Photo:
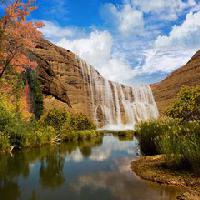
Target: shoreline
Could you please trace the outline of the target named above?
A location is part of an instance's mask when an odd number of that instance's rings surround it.
[[[145,180],[151,181],[160,184],[168,185],[173,186],[179,187],[184,190],[183,191],[176,199],[183,200],[199,200],[200,198],[200,177],[195,176],[195,175],[190,172],[184,171],[178,171],[167,168],[164,168],[162,165],[166,163],[165,160],[165,156],[163,155],[159,155],[157,156],[145,156],[141,157],[138,159],[131,162],[131,168],[136,174],[138,176]]]
[[[90,141],[93,139],[95,139],[101,137],[103,134],[101,132],[94,130],[84,130],[82,131],[74,131],[72,135],[70,134],[65,135],[61,138],[56,137],[48,141],[43,142],[45,143],[37,144],[21,145],[10,145],[9,147],[0,150],[0,155],[13,154],[11,153],[27,150],[27,149],[32,150],[40,148],[44,146],[51,146],[58,145],[66,143],[66,144],[71,142]]]
[[[32,150],[45,146],[50,145],[48,146],[52,146],[60,144],[66,144],[71,142],[82,141],[90,141],[93,139],[95,139],[103,136],[107,133],[111,133],[114,136],[118,136],[120,140],[120,137],[128,139],[127,138],[133,139],[131,137],[135,135],[133,131],[115,131],[117,132],[107,131],[89,130],[84,130],[82,131],[74,131],[72,135],[70,133],[69,135],[67,134],[62,137],[64,138],[59,138],[55,137],[55,138],[51,140],[41,144],[37,144],[22,146],[10,146],[5,149],[1,150],[0,151],[0,155],[12,154],[14,152],[18,152],[29,149]]]

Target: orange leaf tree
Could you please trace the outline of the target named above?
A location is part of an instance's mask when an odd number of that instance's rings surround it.
[[[8,3],[7,4],[5,10],[5,14],[0,20],[0,78],[1,78],[10,65],[16,72],[20,72],[24,71],[28,68],[34,69],[36,67],[36,63],[30,60],[28,53],[28,49],[32,49],[35,45],[35,41],[39,40],[42,36],[41,32],[37,29],[43,26],[43,23],[37,22],[31,22],[26,20],[27,16],[29,16],[32,11],[36,9],[35,5],[35,0],[29,0],[25,1],[19,0],[14,0]]]

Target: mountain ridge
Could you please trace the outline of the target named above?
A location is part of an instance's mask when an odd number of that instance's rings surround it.
[[[182,86],[193,86],[200,85],[200,50],[198,50],[186,64],[179,68],[174,71],[170,74],[163,80],[157,83],[151,84],[151,86],[157,105],[161,115],[166,111],[169,106],[173,103],[175,99],[177,94]]]

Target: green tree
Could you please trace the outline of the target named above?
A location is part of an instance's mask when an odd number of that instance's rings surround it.
[[[40,84],[38,80],[37,75],[35,71],[30,69],[27,69],[25,73],[25,78],[28,82],[30,89],[30,93],[31,103],[32,111],[34,114],[36,119],[39,119],[42,114],[44,109],[43,100],[43,96],[42,91],[40,87]]]
[[[71,119],[70,124],[74,131],[75,130],[95,130],[96,128],[92,121],[86,116],[80,113],[81,114],[76,114],[72,115]]]
[[[181,88],[180,92],[178,93],[177,98],[175,102],[172,106],[167,112],[166,114],[171,117],[174,118],[178,118],[182,120],[183,121],[187,121],[200,120],[200,86],[197,86],[193,87],[185,87]]]
[[[68,125],[69,128],[70,120],[70,114],[65,110],[61,110],[53,109],[51,110],[47,113],[47,114],[43,116],[41,120],[44,121],[45,124],[51,126],[59,133],[64,125]]]

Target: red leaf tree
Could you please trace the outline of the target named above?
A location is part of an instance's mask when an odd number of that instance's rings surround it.
[[[5,10],[5,16],[0,19],[0,78],[1,78],[10,65],[16,72],[21,72],[29,68],[35,69],[36,63],[30,60],[28,54],[28,49],[35,47],[35,41],[39,40],[42,36],[41,32],[37,30],[44,25],[40,22],[31,22],[26,20],[27,16],[29,16],[32,11],[36,9],[35,5],[35,0],[29,0],[25,1],[19,0],[14,0],[7,4]]]

